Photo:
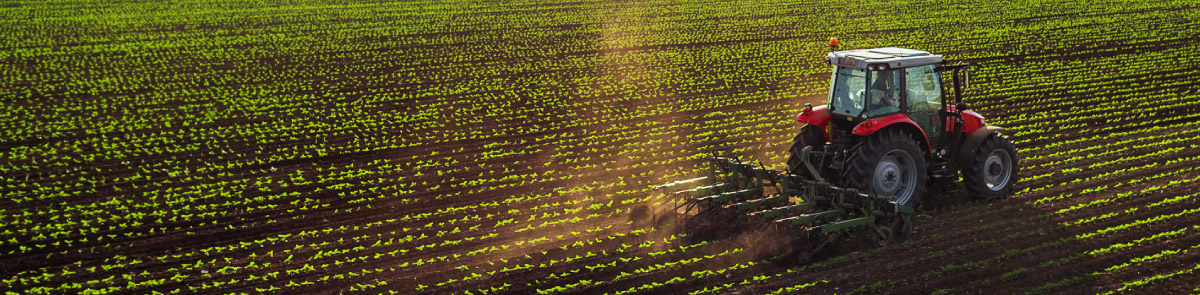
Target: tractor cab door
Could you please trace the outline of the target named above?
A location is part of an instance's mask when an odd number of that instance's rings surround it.
[[[940,78],[933,65],[904,68],[905,74],[907,106],[909,117],[923,129],[931,144],[935,145],[941,137],[944,123],[937,112],[943,108],[941,101],[942,90]]]

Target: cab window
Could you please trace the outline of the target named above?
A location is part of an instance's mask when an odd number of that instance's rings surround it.
[[[881,71],[872,71],[869,79],[868,88],[866,92],[866,100],[868,103],[868,117],[874,117],[899,112],[901,100],[900,93],[901,89],[900,76],[902,73],[898,70],[885,70]]]
[[[914,67],[905,69],[906,94],[909,117],[924,130],[931,141],[936,141],[940,136],[942,123],[940,119],[938,110],[942,108],[941,99],[941,91],[938,74],[934,70],[933,64],[928,66]]]
[[[906,69],[907,97],[909,109],[921,111],[937,111],[941,106],[941,89],[938,80],[937,74],[934,70],[933,64],[925,66],[908,68]]]

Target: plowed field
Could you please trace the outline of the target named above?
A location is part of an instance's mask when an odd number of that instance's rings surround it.
[[[658,1],[84,1],[11,1],[0,6],[0,225],[0,289],[19,294],[273,293],[286,294],[514,294],[1045,293],[1120,293],[1175,294],[1200,293],[1200,156],[1200,9],[1194,1]],[[831,70],[823,61],[830,36],[842,40],[842,49],[894,46],[928,51],[976,65],[964,100],[991,125],[1003,126],[1019,148],[1021,169],[1014,197],[985,203],[962,193],[925,197],[909,241],[888,247],[856,250],[805,263],[758,255],[775,233],[753,230],[701,239],[675,223],[672,197],[649,187],[704,175],[711,153],[738,154],[781,168],[798,127],[793,119],[805,103],[823,104]]]

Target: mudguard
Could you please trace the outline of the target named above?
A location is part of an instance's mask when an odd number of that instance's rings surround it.
[[[890,126],[894,126],[898,128],[906,129],[907,133],[919,135],[920,146],[932,157],[932,151],[926,133],[913,121],[905,114],[900,113],[880,117],[868,119],[855,126],[852,130],[853,134],[861,136],[867,136],[877,131]]]
[[[830,138],[827,129],[831,119],[831,113],[828,109],[827,105],[818,106],[814,108],[807,104],[804,109],[796,116],[796,121],[803,124],[816,125],[826,139]]]
[[[1003,132],[1003,128],[996,126],[986,126],[975,129],[969,136],[964,143],[957,157],[959,165],[962,167],[966,167],[966,165],[971,165],[970,161],[974,158],[976,150],[984,140],[993,134],[998,134]]]
[[[968,134],[972,134],[973,132],[985,126],[983,120],[983,116],[973,111],[969,110],[964,110],[961,112],[963,121],[963,132]]]

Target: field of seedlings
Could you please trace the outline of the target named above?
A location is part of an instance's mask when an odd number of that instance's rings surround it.
[[[1120,293],[1175,294],[1200,293],[1200,28],[1200,6],[1193,1],[1067,1],[1051,0],[873,1],[855,0],[379,1],[239,0],[79,1],[10,1],[0,6],[0,277],[0,289],[10,294],[639,294]],[[705,175],[709,153],[739,154],[781,168],[798,127],[793,119],[805,103],[822,104],[829,87],[830,66],[823,64],[830,36],[842,40],[842,49],[896,46],[928,51],[976,65],[965,100],[991,124],[1006,128],[1020,149],[1021,179],[1012,198],[985,203],[960,194],[926,197],[908,242],[805,263],[757,255],[765,233],[755,231],[697,240],[673,221],[674,196],[650,187]]]

